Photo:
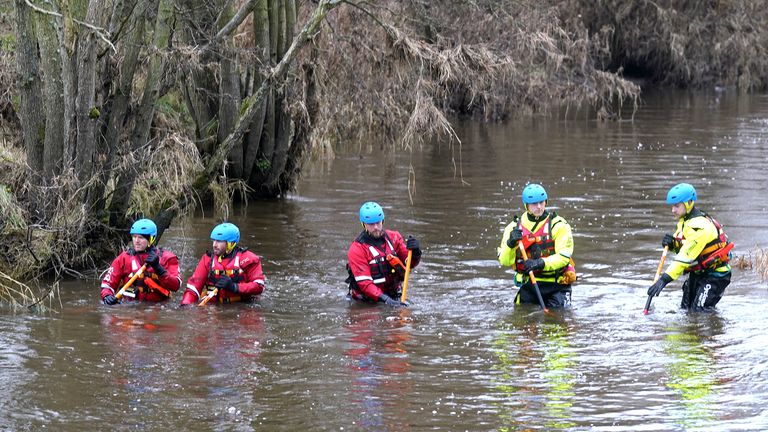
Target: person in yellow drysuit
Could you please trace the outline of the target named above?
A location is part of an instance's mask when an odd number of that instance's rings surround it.
[[[538,304],[538,299],[528,273],[533,271],[546,307],[551,308],[562,308],[570,305],[571,297],[571,284],[577,279],[572,259],[574,245],[571,228],[564,218],[546,210],[548,196],[544,188],[538,184],[529,184],[523,189],[522,200],[526,211],[520,218],[516,217],[505,229],[500,246],[497,251],[499,261],[502,266],[514,266],[516,271],[515,282],[520,288],[515,300],[516,303],[529,303]],[[521,242],[526,252],[527,260],[523,259],[519,249]]]
[[[683,296],[680,308],[697,311],[713,308],[720,300],[731,279],[730,252],[734,244],[729,242],[721,225],[712,217],[695,207],[697,197],[695,188],[687,183],[679,183],[669,190],[666,201],[671,206],[672,214],[678,219],[677,228],[674,234],[665,234],[661,244],[677,254],[675,258],[658,280],[648,290],[648,296],[658,296],[665,286],[685,273],[690,275],[683,285]]]

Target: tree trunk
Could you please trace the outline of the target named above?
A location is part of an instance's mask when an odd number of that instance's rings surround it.
[[[294,38],[292,43],[279,63],[275,65],[266,76],[262,84],[256,92],[244,101],[245,110],[239,118],[234,130],[211,156],[202,175],[194,184],[199,185],[208,184],[207,180],[213,179],[236,141],[242,139],[258,108],[258,102],[266,97],[268,89],[273,85],[276,78],[283,75],[291,64],[299,49],[310,40],[330,10],[340,5],[340,0],[320,0],[318,5],[307,21],[301,32]]]
[[[65,140],[65,120],[62,114],[65,108],[64,101],[64,88],[62,78],[62,66],[59,54],[58,23],[52,17],[37,13],[37,26],[42,66],[45,78],[44,82],[45,118],[45,131],[42,174],[45,185],[50,185],[51,179],[62,173],[63,144]],[[52,199],[45,202],[53,204]]]
[[[80,27],[69,17],[61,20],[58,27],[60,44],[59,51],[62,67],[62,76],[64,103],[63,120],[64,124],[63,161],[63,172],[74,174],[76,154],[76,101],[78,80],[77,67],[77,35]],[[68,2],[62,5],[62,11],[69,7],[78,9]],[[65,191],[61,191],[65,200],[70,198]],[[84,12],[84,0],[79,0],[82,4]],[[80,20],[83,16],[75,16]],[[75,12],[68,12],[74,15]],[[79,3],[74,1],[70,3]]]
[[[317,93],[316,79],[314,67],[315,67],[317,55],[317,50],[313,49],[310,61],[302,67],[305,86],[303,94],[303,100],[306,106],[307,113],[306,117],[301,117],[296,123],[292,137],[292,144],[289,150],[286,166],[282,173],[277,186],[283,193],[294,189],[297,182],[304,151],[310,147],[311,133],[312,128],[319,114],[319,103]]]
[[[282,194],[278,182],[285,169],[288,160],[291,143],[291,118],[289,114],[286,110],[286,95],[284,89],[291,86],[283,85],[277,92],[275,111],[276,126],[274,152],[272,156],[271,169],[270,174],[262,188],[267,195],[274,196]],[[283,0],[280,17],[281,28],[279,33],[284,34],[286,38],[293,38],[293,26],[295,23],[295,5],[292,0]],[[287,47],[278,43],[279,57],[283,56]],[[279,78],[284,81],[287,77],[287,73]]]
[[[220,71],[219,106],[218,119],[219,117],[218,142],[222,142],[233,129],[237,118],[240,101],[239,74],[237,57],[233,48],[230,35],[226,37],[219,45],[220,53]],[[229,176],[233,178],[241,178],[243,170],[243,144],[240,142],[235,144],[229,156]],[[229,2],[221,14],[217,28],[223,28],[233,17],[231,4]]]
[[[142,147],[146,145],[148,140],[157,102],[160,96],[160,90],[167,67],[167,63],[162,54],[154,54],[151,58],[140,103],[135,109],[134,120],[128,143],[131,152],[137,154]],[[115,176],[115,188],[108,210],[111,225],[116,226],[123,221],[138,174],[137,170],[147,165],[141,159],[136,166],[127,167]],[[152,45],[156,51],[163,51],[169,47],[174,13],[172,0],[160,0],[160,2],[148,2],[147,7],[152,7],[150,16],[155,16],[155,20],[151,27],[155,31]]]
[[[101,180],[99,183],[100,187],[97,193],[102,203],[98,208],[105,208],[107,199],[103,191],[113,173],[114,161],[117,154],[130,148],[123,139],[127,123],[132,91],[136,72],[139,66],[139,57],[145,36],[147,16],[156,16],[157,2],[140,0],[136,3],[133,3],[122,9],[122,13],[116,13],[112,20],[123,23],[127,23],[128,32],[125,39],[125,53],[120,67],[119,80],[107,98],[111,101],[109,112],[105,113],[106,119],[105,141],[108,147],[104,166],[100,173]],[[130,192],[121,181],[121,176],[117,175],[116,185],[109,201],[109,220],[113,227],[122,222],[122,218],[115,218],[115,206],[124,211],[127,207],[130,197]]]
[[[77,70],[77,91],[75,111],[76,131],[75,164],[74,168],[81,185],[87,184],[95,174],[97,138],[96,134],[97,122],[100,115],[99,107],[96,106],[96,50],[95,31],[84,27],[80,36],[78,45]],[[99,25],[97,21],[101,0],[92,0],[88,5],[85,22],[92,25]],[[91,206],[97,198],[88,193],[91,189],[87,187],[84,202],[88,215],[94,210]]]
[[[45,125],[43,115],[44,110],[43,105],[42,88],[36,41],[36,33],[34,19],[30,14],[30,10],[23,0],[15,0],[17,15],[17,69],[20,94],[19,115],[23,129],[22,136],[27,155],[27,162],[31,170],[30,180],[33,186],[39,187],[43,183],[39,173],[43,172]],[[42,206],[36,193],[36,187],[32,187],[29,199],[29,212],[34,215],[34,219],[38,219],[37,212]]]
[[[270,64],[269,36],[269,25],[268,6],[266,1],[260,1],[254,11],[253,30],[256,48],[259,54],[256,62],[252,69],[254,78],[253,89],[255,91],[261,86],[265,79],[264,74],[262,69],[266,67]],[[245,138],[245,147],[243,179],[250,179],[254,174],[254,170],[259,168],[255,166],[260,149],[260,142],[264,124],[267,105],[267,100],[260,100],[252,122]]]

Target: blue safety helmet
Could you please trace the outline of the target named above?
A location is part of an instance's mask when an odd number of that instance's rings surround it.
[[[382,208],[378,203],[374,202],[365,202],[361,207],[359,213],[361,223],[372,224],[380,222],[384,220],[384,212]]]
[[[157,235],[157,227],[155,223],[151,220],[147,219],[139,219],[133,223],[130,229],[130,234],[133,235],[135,234],[144,236],[149,241],[149,245],[153,244]]]
[[[530,204],[546,201],[548,198],[547,194],[545,190],[541,185],[537,184],[528,184],[524,189],[522,193],[522,200],[525,205]]]
[[[240,233],[239,228],[235,225],[231,223],[223,223],[216,226],[212,231],[210,236],[212,240],[223,241],[230,243],[238,243],[240,239]]]
[[[240,239],[240,232],[237,226],[231,223],[223,223],[216,226],[212,231],[210,236],[212,240],[219,241],[223,241],[227,242],[226,253],[229,254],[236,246]]]
[[[691,184],[685,183],[681,183],[672,187],[667,194],[666,203],[670,205],[681,203],[685,203],[689,201],[696,201],[697,197],[695,189]]]

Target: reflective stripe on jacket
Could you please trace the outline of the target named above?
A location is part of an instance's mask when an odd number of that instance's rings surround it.
[[[238,293],[234,293],[224,290],[219,290],[214,301],[226,303],[241,301],[248,301],[255,295],[261,294],[264,289],[265,281],[260,258],[252,252],[246,249],[238,247],[229,254],[223,257],[215,257],[210,252],[202,256],[193,274],[189,279],[182,303],[183,305],[195,303],[211,288],[222,275],[227,274],[238,286]]]
[[[348,265],[354,283],[350,283],[350,293],[354,299],[365,299],[376,301],[382,293],[392,296],[397,296],[403,277],[388,263],[387,256],[391,254],[397,256],[401,261],[405,262],[408,252],[402,235],[398,231],[385,230],[384,240],[378,241],[370,238],[365,232],[360,234],[350,246],[348,253]],[[421,257],[413,256],[412,268],[418,265]]]
[[[166,273],[160,278],[149,265],[145,270],[143,278],[138,278],[125,292],[125,298],[136,300],[153,302],[165,300],[169,297],[162,291],[175,292],[179,289],[181,282],[178,267],[178,259],[173,252],[158,248],[159,263],[166,269]],[[148,253],[144,252],[137,253],[132,248],[116,256],[101,282],[101,299],[110,294],[114,295],[143,265]],[[152,289],[144,281],[148,277],[161,289]]]

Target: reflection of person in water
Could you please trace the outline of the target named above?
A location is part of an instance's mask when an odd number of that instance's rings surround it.
[[[198,364],[194,366],[201,375],[211,374],[218,376],[225,373],[237,376],[250,375],[254,370],[251,359],[260,357],[262,343],[265,331],[263,317],[258,309],[247,307],[238,307],[230,312],[218,311],[200,316],[196,323],[196,330],[193,347]],[[222,328],[237,326],[238,332],[222,332]]]
[[[719,370],[717,357],[707,343],[709,339],[722,333],[723,321],[716,313],[698,316],[687,316],[684,323],[674,323],[666,328],[663,347],[666,354],[670,357],[671,361],[666,362],[669,376],[666,386],[680,396],[681,410],[673,410],[680,426],[686,429],[700,427],[717,420],[715,415],[717,411],[715,403],[718,398],[715,397],[716,388],[720,381],[715,372]]]
[[[403,320],[387,320],[387,314],[376,308],[351,307],[345,328],[348,334],[348,348],[344,353],[348,360],[351,382],[350,401],[351,415],[359,416],[357,424],[361,425],[363,430],[403,430],[404,426],[399,419],[407,418],[406,413],[408,409],[407,398],[412,384],[403,375],[410,370],[406,346],[411,337]]]
[[[573,388],[576,378],[575,372],[577,366],[569,341],[573,329],[569,328],[562,316],[546,316],[531,317],[521,314],[515,314],[510,320],[503,322],[494,341],[495,351],[499,362],[493,367],[500,372],[496,388],[504,399],[500,404],[500,430],[516,430],[520,428],[532,428],[531,417],[534,413],[541,423],[539,426],[551,430],[565,430],[576,425],[571,419],[573,402],[575,395]]]
[[[260,355],[265,337],[264,323],[260,310],[239,305],[227,308],[193,309],[196,324],[194,328],[163,324],[162,310],[137,311],[133,309],[104,315],[102,320],[106,344],[112,352],[108,362],[113,365],[107,374],[109,387],[119,388],[106,403],[120,407],[133,413],[154,412],[168,405],[168,401],[183,398],[185,402],[184,415],[194,413],[198,416],[208,417],[214,430],[231,429],[231,417],[219,415],[232,406],[244,416],[252,416],[252,410],[260,409],[255,402],[253,389],[254,383],[263,373],[264,369]],[[132,416],[121,421],[140,429],[146,422],[139,416]],[[235,325],[239,332],[225,331]]]
[[[113,357],[107,360],[110,367],[106,375],[110,388],[117,384],[126,389],[131,399],[127,401],[109,400],[110,404],[125,406],[127,411],[141,412],[145,410],[153,410],[165,403],[168,391],[172,391],[176,384],[173,379],[166,377],[166,371],[174,369],[181,364],[182,359],[167,352],[178,343],[177,326],[159,323],[159,309],[134,309],[124,312],[120,311],[102,315],[102,332],[106,344],[113,353]]]

